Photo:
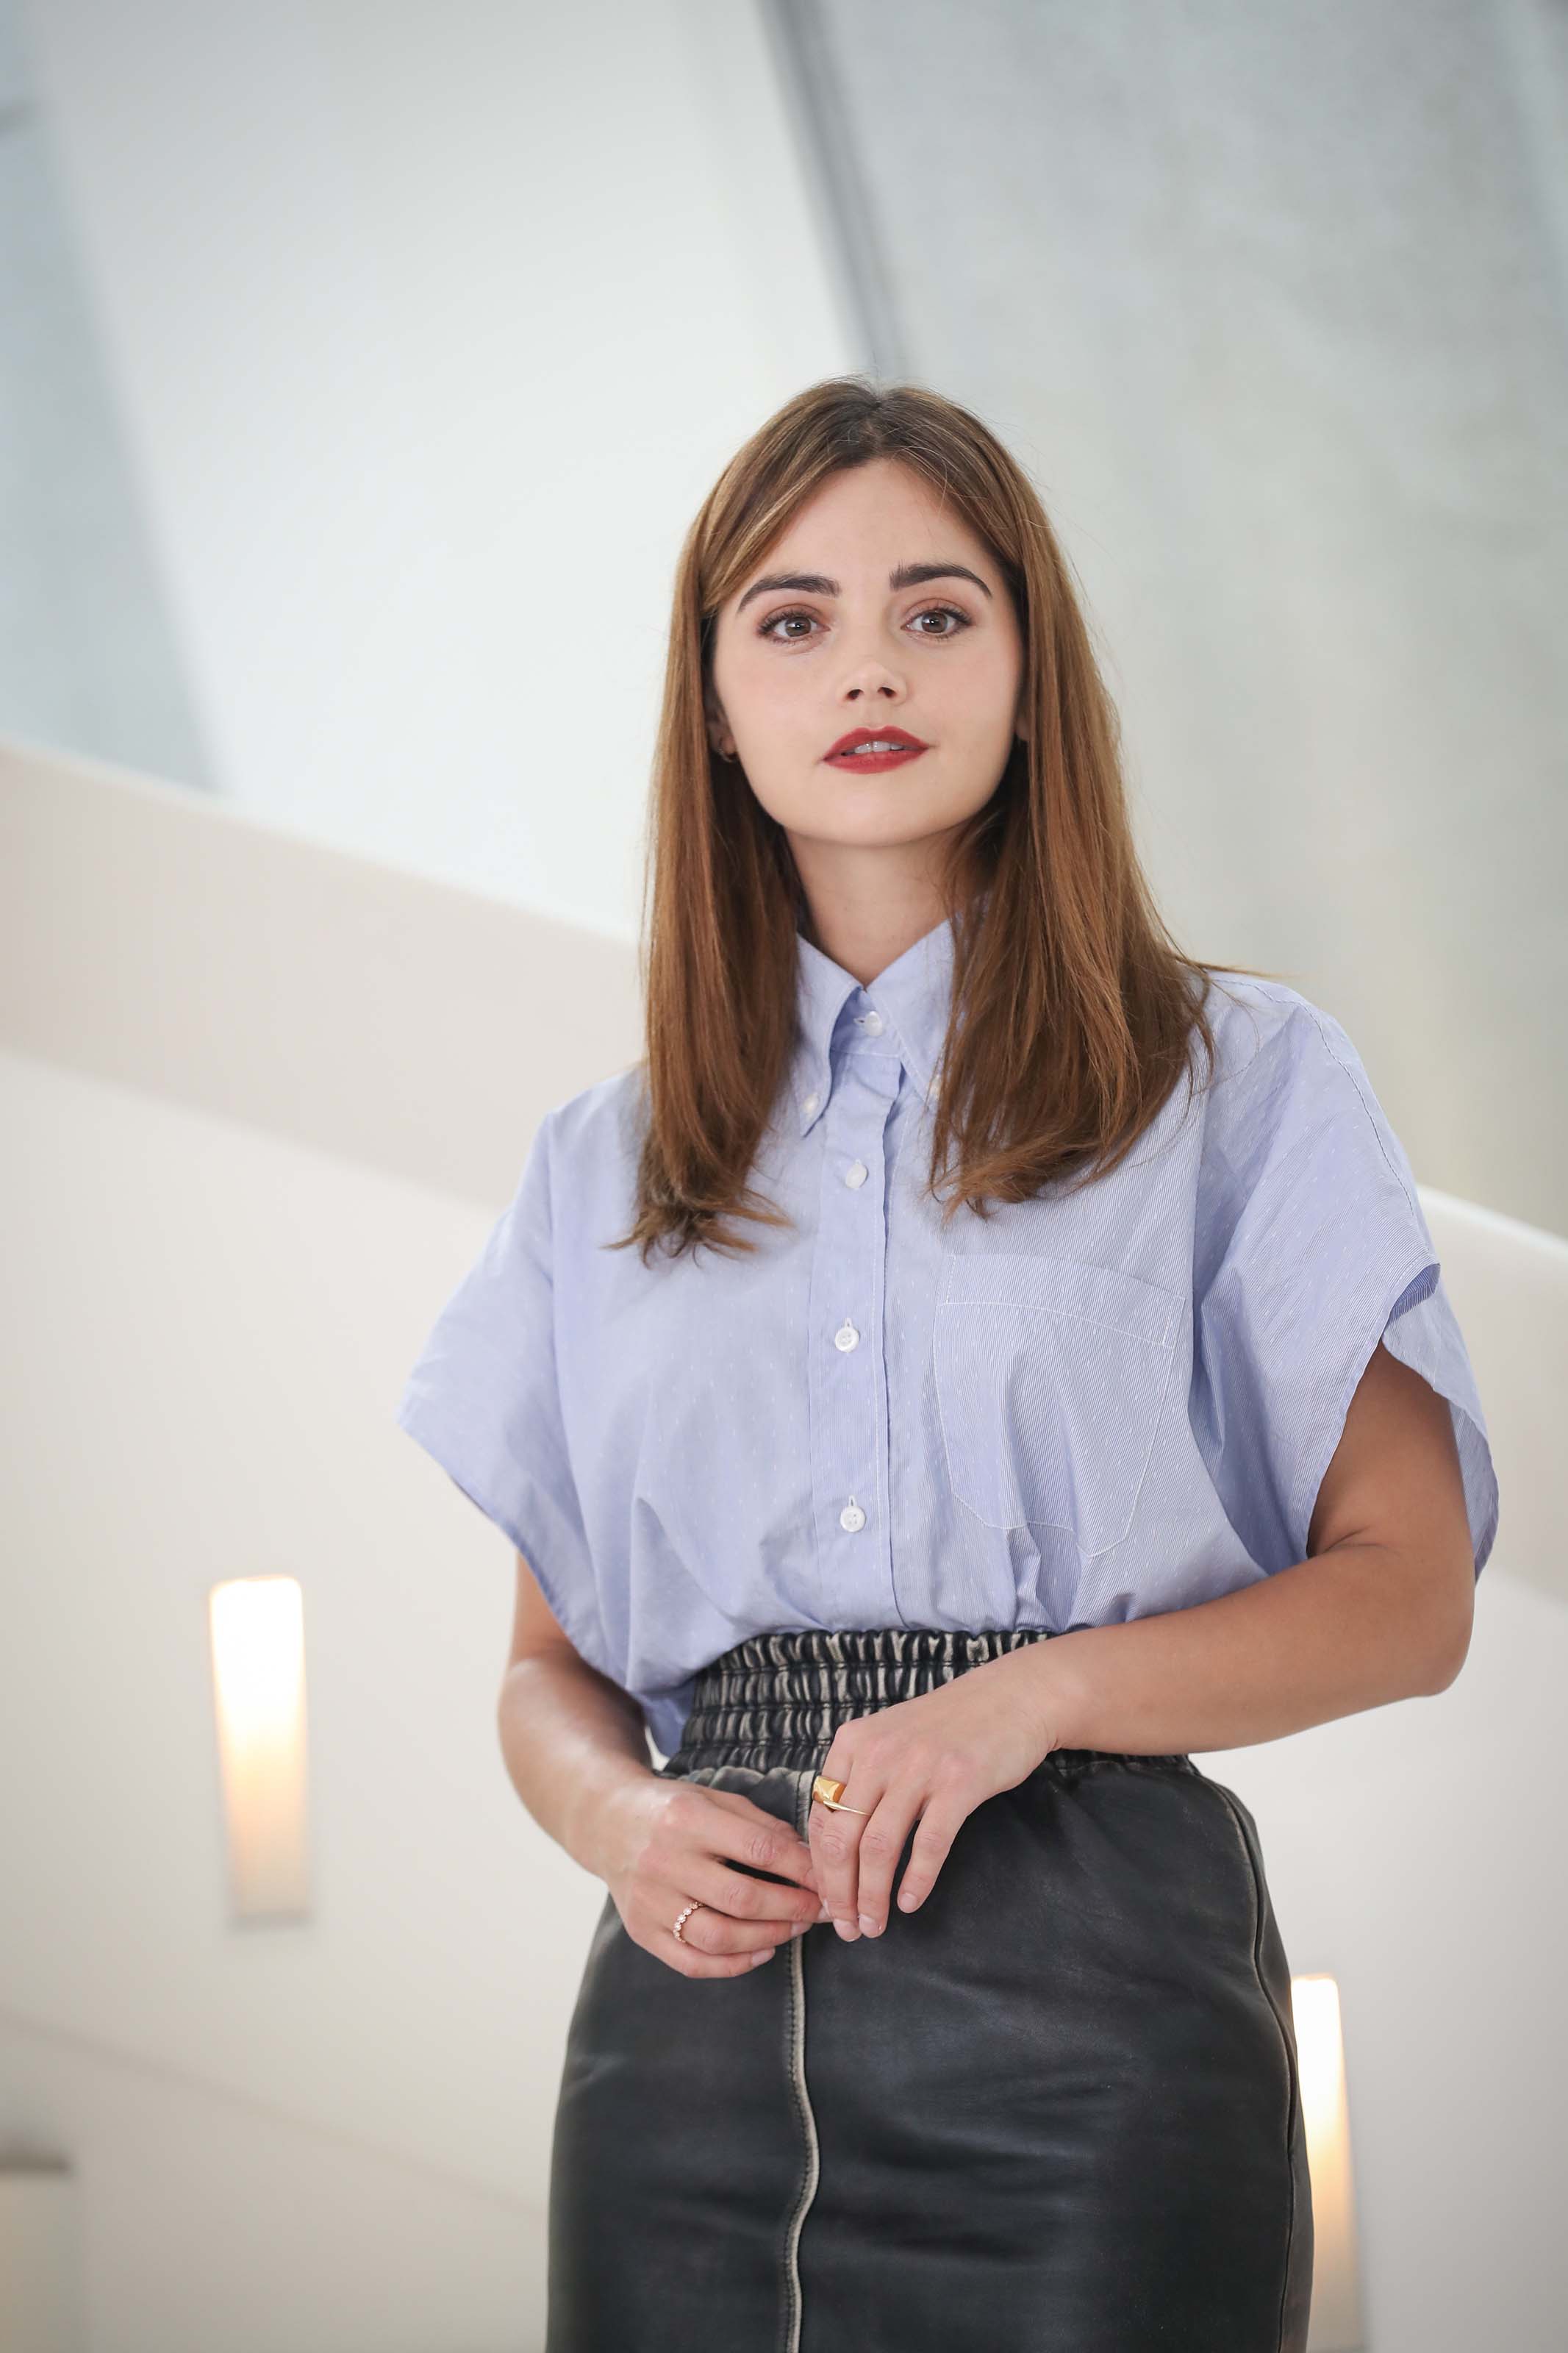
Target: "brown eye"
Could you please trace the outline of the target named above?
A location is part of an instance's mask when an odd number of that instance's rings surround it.
[[[954,637],[973,625],[969,617],[959,608],[944,604],[921,608],[910,617],[911,623],[920,623],[931,618],[944,617],[955,626],[938,631],[919,628],[915,632],[935,641],[942,641]],[[802,610],[790,610],[770,617],[759,625],[757,634],[776,643],[797,643],[805,641],[806,632],[775,636],[784,624],[796,621],[814,623],[816,617]]]
[[[765,638],[772,636],[773,632],[781,623],[795,620],[811,621],[815,617],[802,611],[788,611],[770,617],[759,627],[758,635]],[[799,642],[798,638],[786,639],[779,638],[774,642]]]

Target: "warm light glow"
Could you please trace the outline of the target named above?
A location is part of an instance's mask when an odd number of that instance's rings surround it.
[[[1312,2195],[1314,2255],[1309,2353],[1360,2353],[1363,2341],[1342,2023],[1337,1982],[1331,1975],[1308,1975],[1292,1978],[1292,2006]]]
[[[233,1906],[237,1916],[247,1919],[304,1916],[309,1905],[303,1619],[301,1587],[291,1576],[271,1576],[227,1581],[211,1588],[210,1622],[216,1709],[227,1836]]]

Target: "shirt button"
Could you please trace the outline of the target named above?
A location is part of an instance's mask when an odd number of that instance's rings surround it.
[[[849,1533],[857,1532],[866,1525],[866,1514],[861,1507],[851,1499],[839,1514],[840,1526]]]
[[[858,1188],[865,1183],[869,1173],[866,1164],[857,1159],[846,1172],[844,1180],[846,1185],[853,1188]]]
[[[874,1008],[864,1017],[864,1027],[868,1034],[877,1035],[880,1034],[884,1026],[883,1018]]]
[[[847,1318],[834,1336],[836,1345],[842,1353],[851,1350],[858,1344],[859,1333]]]
[[[804,1097],[803,1109],[807,1115],[814,1114],[817,1107],[819,1098],[817,1092],[814,1091]]]

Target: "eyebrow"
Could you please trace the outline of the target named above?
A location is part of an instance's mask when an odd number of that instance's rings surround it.
[[[785,591],[835,597],[840,594],[839,584],[825,575],[800,572],[765,575],[750,586],[735,607],[737,616],[753,597],[768,593]],[[893,591],[942,578],[963,578],[974,584],[989,599],[993,593],[983,579],[969,567],[955,562],[905,564],[895,568],[889,575],[889,588]]]

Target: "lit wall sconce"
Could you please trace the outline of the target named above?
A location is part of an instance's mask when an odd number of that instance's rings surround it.
[[[215,1703],[226,1831],[232,1911],[241,1921],[297,1919],[308,1916],[310,1897],[307,1822],[307,1771],[302,1591],[293,1577],[269,1576],[225,1581],[210,1589],[209,1605]]]
[[[1291,1978],[1292,2008],[1311,2186],[1315,2257],[1307,2353],[1361,2353],[1365,2345],[1361,2297],[1341,2011],[1337,1982],[1330,1974],[1312,1974]]]

